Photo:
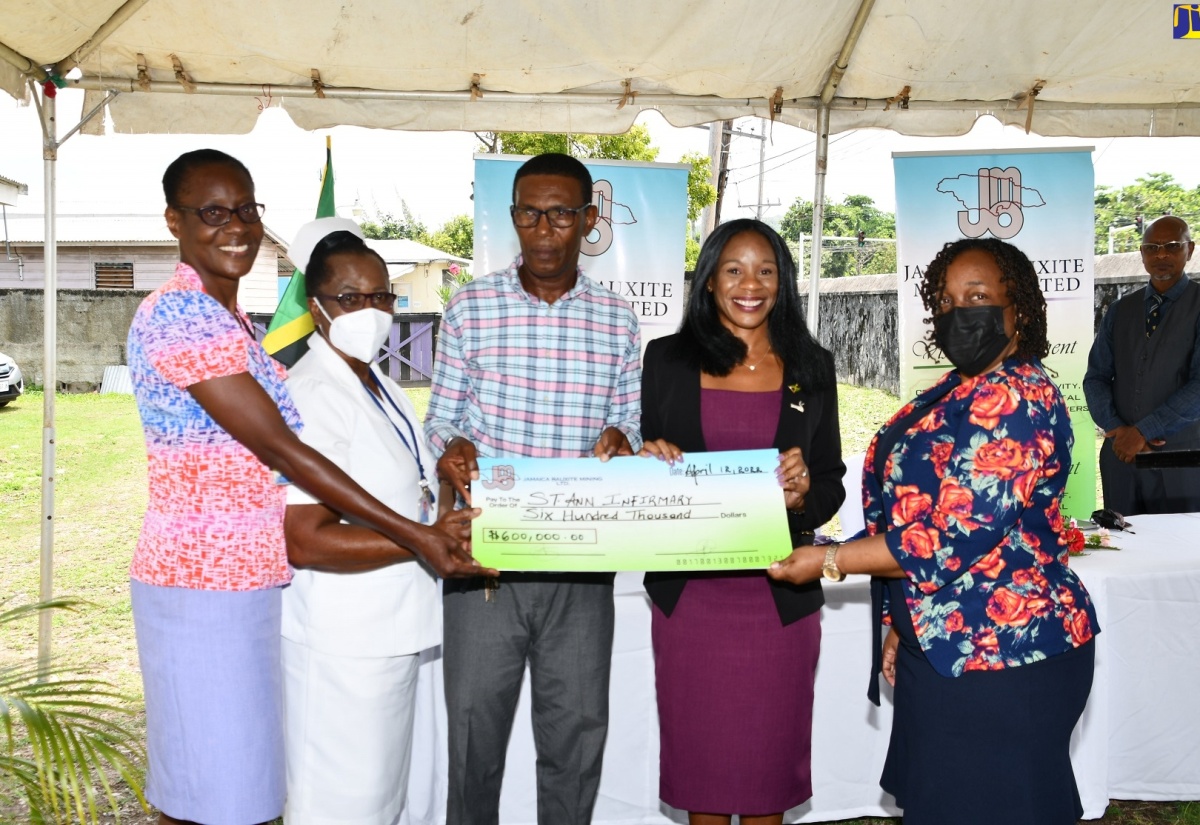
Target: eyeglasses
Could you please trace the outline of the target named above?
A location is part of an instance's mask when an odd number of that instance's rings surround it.
[[[537,226],[541,219],[541,215],[545,215],[550,225],[559,228],[568,228],[575,224],[577,214],[589,208],[591,203],[577,208],[555,207],[545,210],[541,210],[528,207],[510,207],[510,212],[514,226],[521,228],[531,228]]]
[[[1170,255],[1179,254],[1188,244],[1178,241],[1174,241],[1163,244],[1147,243],[1141,244],[1140,249],[1143,254],[1154,255],[1161,252],[1165,252]]]
[[[235,212],[244,224],[254,224],[260,222],[266,208],[264,204],[249,202],[232,209],[217,205],[210,205],[197,208],[175,205],[171,208],[196,214],[202,222],[207,225],[217,227],[227,225]]]
[[[397,299],[397,295],[392,292],[379,292],[369,293],[347,292],[338,294],[316,294],[312,297],[324,300],[336,300],[340,307],[347,312],[354,312],[360,310],[369,302],[372,308],[391,312]]]

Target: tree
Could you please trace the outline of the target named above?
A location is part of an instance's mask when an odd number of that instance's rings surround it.
[[[696,152],[691,152],[683,155],[678,162],[690,165],[688,176],[688,207],[687,214],[689,224],[697,220],[702,210],[715,202],[717,194],[716,187],[710,182],[711,172],[711,159],[707,154]]]
[[[428,228],[412,214],[406,202],[401,200],[401,217],[397,218],[390,212],[377,211],[374,219],[363,221],[360,226],[366,238],[375,239],[409,239],[425,243],[429,236]]]
[[[458,257],[470,259],[474,257],[473,232],[473,219],[466,214],[453,217],[429,235],[425,243],[430,246]]]
[[[695,271],[701,249],[701,244],[697,235],[690,228],[685,239],[685,271]]]
[[[473,275],[466,269],[452,263],[445,272],[449,276],[446,283],[437,288],[436,292],[444,309],[455,292],[461,287],[473,280]]]
[[[856,239],[859,232],[864,232],[866,238],[895,238],[895,215],[877,208],[870,197],[863,195],[849,195],[840,203],[826,203],[824,215],[823,234],[827,237],[851,238],[852,240],[829,242],[823,249],[821,277],[838,277],[857,274],[880,274],[896,272],[896,251],[894,243],[872,243],[868,240],[864,247],[859,247]],[[791,244],[796,243],[800,234],[812,237],[813,202],[798,197],[789,208],[780,223],[780,233]]]
[[[634,125],[628,132],[616,135],[511,132],[477,134],[488,150],[517,155],[534,155],[552,152],[567,154],[583,159],[603,159],[655,161],[660,150],[652,145],[649,130],[643,125]]]
[[[697,152],[685,153],[679,161],[689,165],[688,177],[687,234],[685,242],[685,271],[694,271],[701,247],[695,224],[703,209],[715,202],[717,195],[716,187],[710,182],[711,159],[708,155]]]
[[[1098,185],[1095,190],[1095,252],[1099,254],[1108,253],[1109,227],[1122,228],[1113,235],[1115,252],[1136,250],[1141,241],[1140,233],[1134,228],[1138,217],[1142,217],[1145,224],[1165,214],[1177,215],[1195,226],[1200,219],[1200,185],[1190,191],[1177,183],[1169,173],[1157,172],[1136,179],[1136,183],[1119,188]]]
[[[466,215],[458,215],[450,219],[431,235],[427,241],[428,245],[457,257],[473,259],[474,255],[473,242],[473,219]],[[448,278],[436,291],[444,309],[455,291],[473,279],[473,275],[464,267],[452,262],[446,271]]]

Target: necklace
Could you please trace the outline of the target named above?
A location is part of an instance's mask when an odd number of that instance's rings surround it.
[[[745,364],[744,361],[741,365],[746,367],[749,371],[755,371],[756,367],[762,363],[768,356],[772,354],[773,350],[769,347],[767,352],[762,356],[753,364]]]

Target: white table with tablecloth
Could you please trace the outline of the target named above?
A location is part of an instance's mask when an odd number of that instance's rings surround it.
[[[1073,739],[1072,758],[1087,819],[1101,817],[1109,799],[1200,800],[1200,514],[1131,517],[1136,534],[1112,534],[1119,550],[1098,550],[1071,560],[1096,602],[1102,632],[1097,638],[1096,677],[1089,702]],[[900,813],[877,785],[886,751],[891,715],[891,692],[884,684],[882,708],[874,708],[865,697],[870,665],[870,613],[867,580],[860,578],[826,587],[827,604],[822,613],[822,650],[816,685],[813,742],[813,799],[787,814],[786,823],[804,823]],[[610,726],[601,785],[593,821],[597,825],[644,825],[687,822],[684,814],[664,806],[657,798],[658,738],[650,632],[650,607],[637,574],[619,574],[616,587],[616,627],[611,684]],[[423,669],[407,825],[435,825],[444,821],[445,775],[445,710],[441,698],[440,663],[434,655]],[[508,751],[501,810],[503,825],[536,824],[535,763],[526,683]],[[996,720],[995,736],[1021,735]]]

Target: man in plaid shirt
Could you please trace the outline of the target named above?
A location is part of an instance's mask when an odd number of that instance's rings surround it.
[[[578,264],[582,242],[597,222],[590,174],[583,164],[567,155],[547,154],[530,159],[516,172],[511,213],[521,253],[510,267],[463,286],[448,303],[441,327],[425,432],[439,457],[438,474],[467,498],[469,481],[479,478],[476,456],[569,457],[631,455],[640,449],[640,348],[638,319],[623,298],[585,277]],[[508,573],[496,584],[478,579],[445,582],[443,663],[449,727],[449,794],[446,825],[497,825],[503,766],[525,665],[530,667],[537,770],[539,825],[589,824],[599,783],[608,716],[608,690],[613,630],[612,574]]]

